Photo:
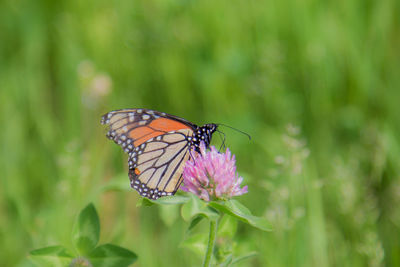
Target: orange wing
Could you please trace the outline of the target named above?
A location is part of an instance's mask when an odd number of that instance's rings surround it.
[[[171,118],[165,117],[167,114],[145,109],[126,109],[124,110],[120,110],[109,112],[102,117],[102,124],[106,124],[109,125],[109,130],[107,134],[107,137],[113,140],[124,148],[124,150],[128,153],[135,147],[139,146],[143,143],[152,138],[171,132],[186,129],[192,130],[192,127],[188,125]]]

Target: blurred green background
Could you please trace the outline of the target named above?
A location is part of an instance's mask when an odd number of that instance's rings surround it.
[[[210,1],[184,0],[107,1],[48,1],[6,0],[0,2],[0,143],[0,262],[2,266],[32,266],[27,257],[29,250],[56,244],[71,246],[70,234],[77,214],[91,200],[98,209],[101,221],[101,243],[110,242],[134,250],[140,258],[133,266],[198,266],[202,260],[201,256],[181,245],[188,225],[178,218],[174,221],[174,209],[166,211],[157,207],[135,207],[139,195],[129,188],[126,157],[120,148],[105,138],[105,129],[99,124],[102,113],[121,108],[143,107],[178,115],[196,123],[221,122],[250,133],[253,141],[225,127],[228,146],[236,155],[239,172],[249,187],[249,193],[239,199],[257,215],[266,216],[276,229],[268,234],[239,223],[232,245],[237,252],[258,251],[258,256],[242,263],[238,266],[400,266],[400,74],[400,2],[395,0],[373,1],[259,0]],[[104,190],[117,182],[127,188],[124,192]],[[218,146],[221,141],[216,134],[213,141]]]

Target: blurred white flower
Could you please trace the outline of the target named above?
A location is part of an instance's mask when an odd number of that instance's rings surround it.
[[[110,94],[112,87],[112,80],[110,76],[106,73],[97,72],[93,63],[89,60],[85,60],[78,64],[77,71],[81,86],[82,94],[82,103],[86,108],[95,109],[103,98]]]

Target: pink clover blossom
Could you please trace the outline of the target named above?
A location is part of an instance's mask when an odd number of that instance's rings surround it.
[[[211,146],[209,151],[206,150],[204,143],[201,143],[200,148],[200,154],[192,150],[190,154],[194,157],[186,163],[183,173],[184,185],[180,188],[185,191],[193,193],[203,200],[208,201],[220,199],[227,199],[247,193],[247,186],[240,188],[243,178],[236,173],[235,156],[233,156],[228,148],[225,153],[219,153],[215,147]]]

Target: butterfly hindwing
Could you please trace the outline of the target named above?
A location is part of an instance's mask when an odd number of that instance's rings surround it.
[[[181,175],[185,164],[189,157],[188,143],[186,136],[192,133],[188,130],[182,130],[175,132],[166,134],[152,139],[141,145],[142,150],[133,153],[129,158],[129,175],[131,182],[131,186],[139,192],[142,196],[154,199],[162,196],[173,195],[177,190],[181,182]]]

